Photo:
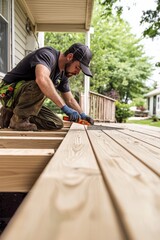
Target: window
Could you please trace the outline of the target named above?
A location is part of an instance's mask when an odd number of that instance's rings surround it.
[[[158,95],[157,98],[157,110],[160,110],[160,95]]]
[[[0,0],[0,72],[5,73],[7,72],[8,66],[8,0]]]
[[[150,97],[146,100],[148,100],[148,110],[150,110]]]

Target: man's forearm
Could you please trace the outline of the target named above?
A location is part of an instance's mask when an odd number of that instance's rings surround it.
[[[35,80],[41,90],[45,96],[54,102],[58,107],[62,108],[65,104],[65,103],[61,97],[57,92],[55,88],[51,79],[50,78],[50,72],[48,68],[43,65],[39,64],[36,67],[36,78]]]
[[[83,111],[77,101],[73,98],[68,101],[66,101],[66,103],[67,105],[80,113],[84,112]]]
[[[36,81],[39,87],[46,97],[48,98],[55,103],[58,107],[62,108],[65,104],[63,100],[59,95],[56,90],[52,82],[49,78],[47,80],[47,78],[45,79],[36,79]]]

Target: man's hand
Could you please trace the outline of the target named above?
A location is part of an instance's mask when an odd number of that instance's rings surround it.
[[[94,125],[94,120],[89,116],[84,113],[82,113],[80,114],[81,118],[82,119],[87,121],[92,125]]]
[[[78,112],[74,110],[71,108],[70,108],[66,105],[64,105],[61,109],[65,114],[69,116],[69,120],[74,122],[78,122],[79,118],[81,118]]]

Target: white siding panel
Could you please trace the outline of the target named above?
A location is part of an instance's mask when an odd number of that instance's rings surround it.
[[[17,1],[15,1],[15,65],[19,64],[18,63],[25,55],[26,40],[27,34],[25,27],[27,18],[25,14],[21,8]]]

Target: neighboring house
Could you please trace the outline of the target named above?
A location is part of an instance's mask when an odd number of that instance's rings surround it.
[[[156,89],[146,94],[145,95],[146,99],[147,97],[147,102],[149,114],[151,116],[155,115],[156,116],[159,118],[160,118],[160,88]]]
[[[59,32],[86,32],[90,29],[90,25],[94,0],[83,0],[79,1],[71,0],[65,1],[67,0],[47,0],[47,4],[44,0],[0,0],[0,79],[2,79],[6,72],[10,70],[17,65],[20,60],[26,55],[40,46],[38,39],[39,32],[52,31]]]

